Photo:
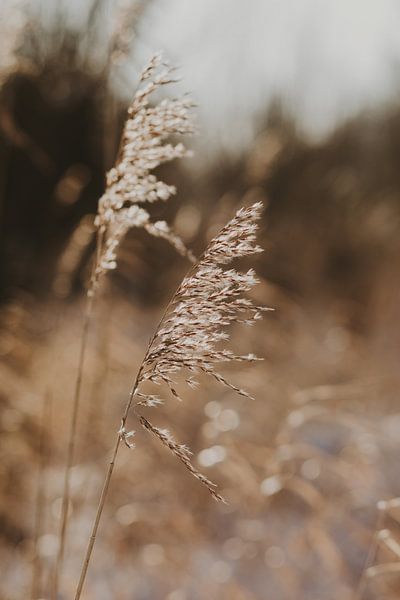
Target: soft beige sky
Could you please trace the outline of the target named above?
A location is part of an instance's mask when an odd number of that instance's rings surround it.
[[[157,0],[145,16],[141,29],[143,54],[148,54],[153,48],[165,48],[170,56],[180,64],[185,82],[197,97],[205,122],[224,143],[241,144],[252,136],[255,115],[264,111],[276,97],[280,98],[285,108],[295,115],[300,126],[310,136],[324,136],[339,122],[365,108],[379,106],[390,98],[396,99],[399,92],[400,74],[400,2],[395,0]]]
[[[307,135],[316,138],[324,136],[343,120],[367,108],[378,108],[388,102],[398,102],[400,78],[400,0],[153,0],[149,2],[143,1],[145,9],[133,55],[134,60],[125,73],[128,83],[125,87],[125,94],[132,95],[137,68],[156,50],[164,49],[172,61],[180,64],[184,90],[189,89],[199,104],[201,137],[205,146],[220,145],[233,149],[242,147],[253,138],[257,115],[263,115],[277,97],[287,112],[295,117],[300,129]],[[56,11],[64,5],[67,15],[66,20],[71,26],[79,28],[89,5],[87,0],[28,0],[28,6],[41,8],[42,20],[50,27]],[[93,47],[93,56],[101,62],[107,49],[104,32],[113,27],[113,7],[131,0],[104,0],[101,23],[102,31]],[[2,0],[3,6],[16,0]]]

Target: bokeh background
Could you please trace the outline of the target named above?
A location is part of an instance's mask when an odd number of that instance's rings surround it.
[[[0,597],[5,600],[48,598],[56,550],[68,429],[87,281],[94,245],[93,219],[107,169],[114,163],[127,106],[136,88],[139,68],[160,48],[180,70],[177,91],[190,91],[198,106],[198,133],[191,141],[194,157],[162,168],[159,173],[179,190],[172,202],[152,207],[154,214],[170,222],[196,254],[240,206],[262,199],[265,205],[260,241],[265,250],[255,266],[262,281],[254,293],[259,302],[275,308],[256,329],[231,331],[233,347],[264,357],[264,362],[231,372],[231,377],[255,396],[254,402],[235,396],[206,379],[199,390],[185,392],[185,403],[168,402],[153,415],[154,423],[167,427],[193,450],[195,463],[217,483],[230,504],[220,506],[153,437],[138,430],[136,450],[121,452],[84,593],[86,600],[357,600],[398,598],[400,590],[400,507],[395,498],[400,495],[399,313],[400,219],[400,77],[399,4],[390,0],[252,0],[195,0],[23,2],[3,0],[0,6],[0,473]],[[121,249],[118,270],[109,277],[96,306],[85,373],[76,462],[73,468],[69,536],[59,600],[72,597],[109,454],[129,387],[162,310],[188,266],[166,243],[133,230]]]

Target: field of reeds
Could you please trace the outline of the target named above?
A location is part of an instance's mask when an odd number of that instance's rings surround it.
[[[266,107],[251,144],[231,153],[217,146],[207,153],[199,140],[206,135],[194,94],[186,94],[185,81],[168,55],[140,50],[140,26],[145,3],[90,3],[79,34],[68,26],[61,10],[49,24],[33,2],[24,7],[5,2],[0,30],[0,596],[1,600],[374,600],[395,600],[400,594],[400,452],[399,357],[400,176],[399,172],[400,112],[396,104],[348,120],[319,142],[307,139],[279,106]]]

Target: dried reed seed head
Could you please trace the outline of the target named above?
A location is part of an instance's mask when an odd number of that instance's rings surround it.
[[[225,499],[219,494],[215,490],[216,485],[210,480],[196,469],[191,462],[190,457],[192,453],[186,445],[177,443],[169,431],[165,429],[161,429],[152,425],[147,419],[142,416],[139,419],[143,427],[150,432],[161,441],[163,445],[167,447],[173,454],[177,458],[181,461],[193,476],[199,480],[202,484],[206,486],[208,490],[215,500],[226,503]]]
[[[161,55],[155,55],[141,74],[139,88],[128,111],[128,116],[122,136],[120,153],[116,165],[107,173],[105,194],[100,199],[95,223],[102,241],[100,255],[97,260],[95,277],[92,281],[92,294],[99,278],[108,271],[117,268],[117,250],[128,231],[134,227],[143,228],[151,235],[165,239],[181,254],[194,261],[194,257],[186,248],[183,242],[171,229],[165,221],[152,222],[148,211],[141,204],[152,203],[158,200],[167,201],[176,191],[175,187],[157,179],[152,171],[162,163],[191,154],[181,142],[175,144],[166,142],[167,138],[176,135],[192,134],[194,130],[191,110],[193,103],[188,97],[174,98],[165,98],[154,106],[150,106],[151,95],[162,86],[172,83],[172,68],[162,60]]]
[[[258,223],[263,207],[262,202],[257,202],[250,206],[239,210],[234,217],[211,242],[204,253],[202,263],[207,264],[227,264],[236,258],[257,253],[262,252],[262,248],[255,244],[258,227]]]
[[[149,347],[139,373],[136,391],[136,411],[138,406],[154,406],[153,398],[140,392],[140,385],[146,381],[158,384],[165,383],[174,397],[180,399],[174,378],[178,372],[185,369],[195,374],[203,372],[213,377],[220,383],[244,396],[250,397],[248,393],[230,382],[216,370],[216,365],[223,362],[259,360],[254,354],[237,355],[227,348],[220,348],[220,343],[229,339],[226,327],[237,321],[250,325],[261,318],[261,312],[268,309],[254,305],[252,300],[243,296],[258,282],[253,269],[241,273],[232,268],[224,270],[220,265],[225,265],[238,258],[258,253],[262,250],[254,243],[263,204],[257,203],[247,208],[239,210],[236,215],[209,244],[202,258],[185,278],[171,301],[170,308],[160,325]],[[194,468],[190,461],[187,448],[176,443],[168,432],[159,429],[139,415],[142,426],[153,434],[181,460],[188,470],[206,486],[215,499],[223,499],[214,491],[214,485]],[[191,377],[185,380],[192,387],[198,383]]]
[[[139,382],[150,381],[157,384],[166,383],[174,396],[178,396],[173,381],[173,375],[182,369],[186,369],[195,373],[203,372],[209,374],[220,382],[243,395],[247,393],[229,382],[215,370],[216,363],[235,361],[253,361],[258,359],[252,354],[237,355],[228,349],[221,349],[219,344],[229,338],[226,327],[237,321],[250,325],[261,318],[261,313],[265,308],[254,305],[251,299],[244,296],[258,281],[253,270],[241,273],[233,269],[224,270],[219,264],[226,264],[237,258],[257,253],[261,250],[255,243],[257,225],[262,209],[262,203],[257,203],[250,207],[239,210],[236,215],[210,243],[201,260],[183,281],[171,302],[171,309],[164,319],[146,355],[143,365]]]

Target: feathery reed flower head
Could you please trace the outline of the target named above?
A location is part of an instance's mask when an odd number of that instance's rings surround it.
[[[95,287],[101,275],[116,268],[117,250],[128,231],[134,227],[144,228],[150,235],[163,238],[173,245],[178,252],[194,260],[182,241],[170,228],[165,221],[152,222],[144,204],[168,200],[176,191],[175,187],[159,180],[152,172],[159,165],[177,158],[187,157],[190,153],[182,143],[167,143],[167,139],[175,135],[192,134],[194,130],[191,110],[194,105],[188,96],[177,98],[165,98],[154,106],[150,105],[151,95],[161,87],[174,82],[172,69],[159,54],[153,57],[141,75],[139,88],[128,111],[128,116],[122,136],[120,151],[115,166],[107,173],[105,194],[100,198],[95,224],[101,241],[94,278],[91,288]]]
[[[249,207],[240,209],[235,216],[210,243],[202,257],[185,278],[174,295],[163,319],[150,344],[139,372],[133,396],[136,397],[135,412],[141,406],[153,406],[157,403],[154,396],[148,396],[140,391],[140,385],[147,381],[157,384],[165,383],[175,397],[179,398],[174,379],[178,372],[185,370],[194,376],[202,372],[208,374],[224,385],[244,396],[250,397],[248,393],[227,380],[217,369],[217,364],[235,361],[253,361],[258,360],[254,354],[238,355],[229,349],[219,346],[230,337],[225,329],[235,321],[250,325],[261,318],[261,312],[268,309],[256,306],[245,295],[258,281],[252,268],[243,274],[233,268],[227,269],[221,268],[235,259],[263,251],[255,242],[257,229],[262,207],[262,203],[256,203]],[[194,468],[190,461],[188,449],[174,441],[169,433],[154,426],[145,418],[138,414],[142,426],[155,435],[182,461],[192,474],[202,481],[216,499],[223,499],[214,491],[214,485]],[[191,377],[186,380],[189,385],[196,385],[196,380]]]

